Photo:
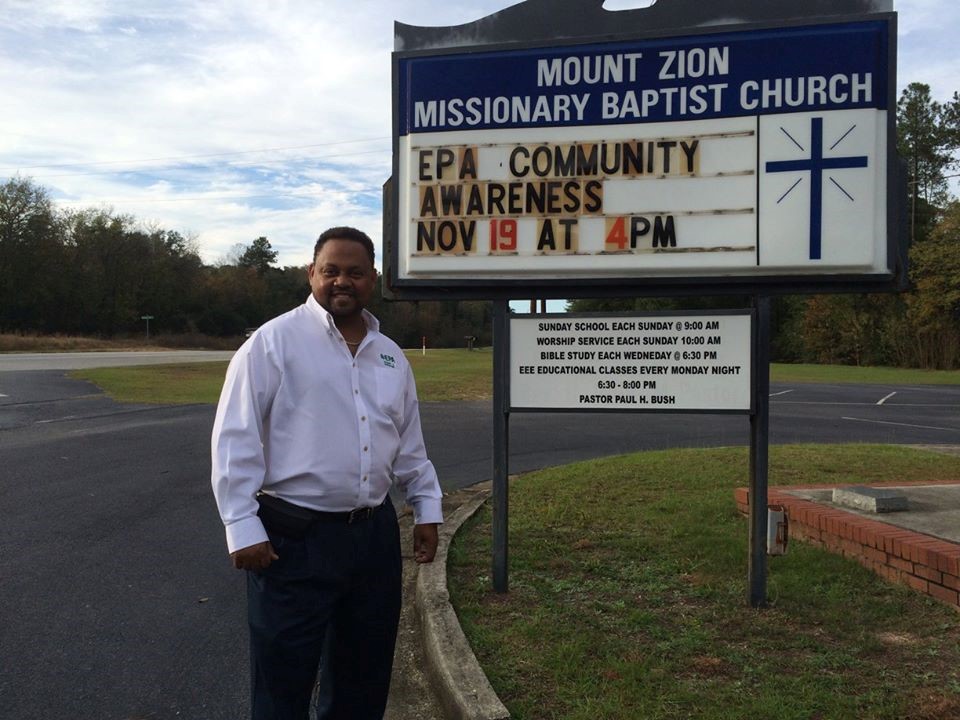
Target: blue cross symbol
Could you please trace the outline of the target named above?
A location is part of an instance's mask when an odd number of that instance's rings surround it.
[[[831,169],[858,168],[868,167],[868,156],[859,156],[828,158],[823,158],[823,118],[812,118],[811,135],[812,145],[810,158],[802,160],[780,161],[766,162],[766,172],[770,173],[800,171],[809,171],[811,180],[810,233],[810,259],[821,260],[823,184],[823,171]]]

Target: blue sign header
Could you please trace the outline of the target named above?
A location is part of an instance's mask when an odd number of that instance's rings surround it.
[[[888,25],[881,21],[861,22],[722,33],[677,38],[502,51],[399,58],[399,134],[492,129],[668,122],[808,111],[866,108],[887,109],[888,81]]]

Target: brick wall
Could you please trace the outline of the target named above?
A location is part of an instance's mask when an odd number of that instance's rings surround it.
[[[790,495],[785,490],[814,488],[807,486],[801,488],[769,488],[767,502],[785,506],[789,522],[790,540],[800,540],[852,558],[889,581],[906,585],[960,609],[960,545]],[[735,498],[739,511],[748,514],[748,488],[737,488]]]

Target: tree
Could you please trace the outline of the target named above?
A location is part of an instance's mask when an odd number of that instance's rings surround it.
[[[267,283],[267,305],[264,320],[283,313],[303,303],[310,292],[310,288],[306,266],[289,266],[281,269],[271,268],[262,276]]]
[[[158,332],[182,332],[194,330],[196,325],[196,317],[202,309],[199,297],[203,279],[202,270],[203,266],[195,244],[177,232],[155,228],[149,231],[138,233],[143,254],[137,260],[140,276],[134,304],[139,315],[148,314],[154,317],[151,327]]]
[[[960,97],[956,92],[950,102],[942,104],[932,99],[929,84],[911,83],[902,93],[897,105],[898,137],[898,152],[907,164],[911,184],[912,222],[915,226],[915,237],[921,239],[926,237],[935,220],[937,206],[942,206],[948,198],[948,187],[945,177],[957,164],[954,154],[960,145]]]
[[[907,324],[912,332],[912,343],[916,353],[914,363],[926,368],[952,369],[960,366],[960,202],[954,201],[945,209],[943,220],[935,227],[926,243],[918,244],[911,249],[911,277],[916,289],[907,299]]]
[[[253,241],[243,252],[238,259],[237,264],[242,267],[252,268],[256,270],[258,275],[262,276],[269,270],[271,265],[276,262],[278,252],[272,249],[270,242],[265,236],[260,236]]]
[[[136,327],[140,314],[136,300],[143,273],[141,262],[148,254],[148,243],[144,235],[133,231],[134,217],[127,215],[116,215],[105,209],[89,209],[69,214],[67,222],[67,250],[69,261],[71,285],[69,289],[71,301],[68,307],[64,308],[69,329],[109,335]]]
[[[803,317],[802,328],[805,359],[816,363],[866,365],[874,366],[888,364],[891,360],[889,341],[885,334],[886,327],[884,323],[892,300],[890,296],[878,294],[844,294],[840,295],[814,296],[808,300]]]
[[[45,189],[24,178],[14,178],[0,186],[0,328],[21,330],[32,329],[51,329],[57,318],[57,306],[62,301],[63,269],[61,226],[59,218]]]

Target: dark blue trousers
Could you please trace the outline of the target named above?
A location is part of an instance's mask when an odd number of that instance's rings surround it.
[[[387,700],[400,609],[402,570],[397,516],[389,500],[367,520],[358,523],[316,522],[302,541],[271,533],[269,537],[279,559],[261,573],[248,572],[248,619],[250,627],[252,712],[253,720],[307,720],[312,691],[320,669],[319,720],[382,720]]]

